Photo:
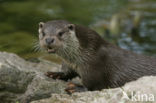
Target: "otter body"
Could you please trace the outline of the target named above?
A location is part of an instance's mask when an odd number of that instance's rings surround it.
[[[82,80],[83,85],[89,90],[98,90],[106,88],[113,88],[121,86],[130,81],[136,80],[137,79],[143,76],[156,75],[156,59],[149,57],[137,54],[120,48],[104,40],[94,31],[86,27],[81,26],[73,24],[67,21],[61,20],[53,20],[55,21],[51,21],[44,23],[40,23],[39,26],[39,36],[40,46],[46,50],[50,53],[55,53],[63,58],[64,63],[63,64],[62,68],[64,72],[60,75],[62,79],[66,80],[71,79],[76,76],[80,76]]]

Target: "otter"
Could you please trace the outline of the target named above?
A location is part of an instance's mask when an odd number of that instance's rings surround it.
[[[66,81],[75,77],[78,76],[82,79],[82,82],[83,86],[89,90],[99,90],[109,88],[114,88],[122,86],[126,83],[137,79],[143,76],[145,76],[156,75],[156,59],[152,57],[145,56],[140,54],[137,54],[127,50],[121,48],[104,40],[98,33],[91,29],[80,25],[70,23],[69,21],[63,20],[53,20],[45,23],[41,22],[39,24],[39,43],[40,47],[47,51],[49,53],[54,53],[63,58],[63,62],[64,60],[62,68],[63,72],[49,72],[48,71],[47,76],[51,77],[54,79],[59,79],[64,80]],[[71,90],[72,93],[75,89],[76,90],[74,86],[70,84],[71,87],[66,90]],[[76,87],[80,87],[82,86],[78,86]]]

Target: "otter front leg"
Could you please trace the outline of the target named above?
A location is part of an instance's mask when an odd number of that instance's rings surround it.
[[[62,68],[61,68],[63,72],[47,72],[46,75],[51,78],[56,79],[58,79],[66,81],[75,77],[79,75],[74,71],[73,70],[73,69],[63,62],[62,64]]]
[[[70,73],[58,72],[47,72],[46,75],[47,76],[54,79],[58,79],[66,81],[71,79],[77,76],[77,73],[76,73],[72,71],[68,72]]]
[[[57,79],[59,79],[67,81],[68,79],[66,75],[64,74],[66,73],[60,72],[46,72],[48,73],[44,74],[50,78]]]

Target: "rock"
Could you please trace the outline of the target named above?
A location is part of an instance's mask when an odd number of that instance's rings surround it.
[[[39,63],[34,63],[26,61],[23,59],[14,54],[4,52],[0,52],[0,103],[7,103],[14,102],[14,103],[18,101],[21,103],[27,103],[33,100],[37,100],[42,98],[46,98],[50,96],[53,93],[64,93],[64,88],[66,87],[66,83],[62,81],[57,80],[53,80],[44,76],[44,73],[47,71],[58,71],[60,70],[60,66],[56,64],[43,60]]]
[[[130,82],[124,85],[123,87],[119,88],[108,89],[104,89],[100,91],[90,91],[78,93],[74,93],[71,95],[66,94],[64,90],[66,88],[67,84],[66,82],[59,80],[53,80],[45,76],[44,73],[48,71],[61,71],[60,69],[60,65],[55,64],[45,60],[40,60],[36,62],[33,62],[27,61],[23,59],[12,53],[0,52],[0,103],[130,103],[134,102],[141,103],[150,103],[155,101],[156,103],[156,76],[151,76],[143,77],[135,81]],[[72,80],[79,83],[79,78]]]
[[[117,88],[118,89],[111,89],[99,91],[87,92],[79,93],[75,93],[72,95],[71,96],[66,94],[53,94],[50,98],[46,99],[38,100],[40,101],[34,101],[30,103],[119,103],[116,101],[120,101],[120,100],[122,96],[121,93],[122,95],[122,90]]]
[[[156,86],[155,88],[156,82],[156,77],[150,76],[148,77],[144,77],[132,82],[128,83],[124,86],[121,88],[108,89],[104,89],[101,91],[86,92],[80,93],[75,93],[70,96],[66,94],[52,94],[50,98],[40,100],[31,102],[32,103],[137,103],[152,103],[150,102],[154,103],[155,100],[156,102]]]

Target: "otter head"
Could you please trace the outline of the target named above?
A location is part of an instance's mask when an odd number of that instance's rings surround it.
[[[56,53],[61,56],[69,56],[69,54],[73,54],[75,52],[76,52],[79,46],[77,38],[76,39],[75,25],[70,23],[66,21],[60,20],[53,20],[55,21],[50,21],[45,23],[41,22],[39,24],[39,41],[40,47],[46,50],[48,51],[46,52],[52,53]],[[72,52],[73,52],[73,53],[70,53]]]

